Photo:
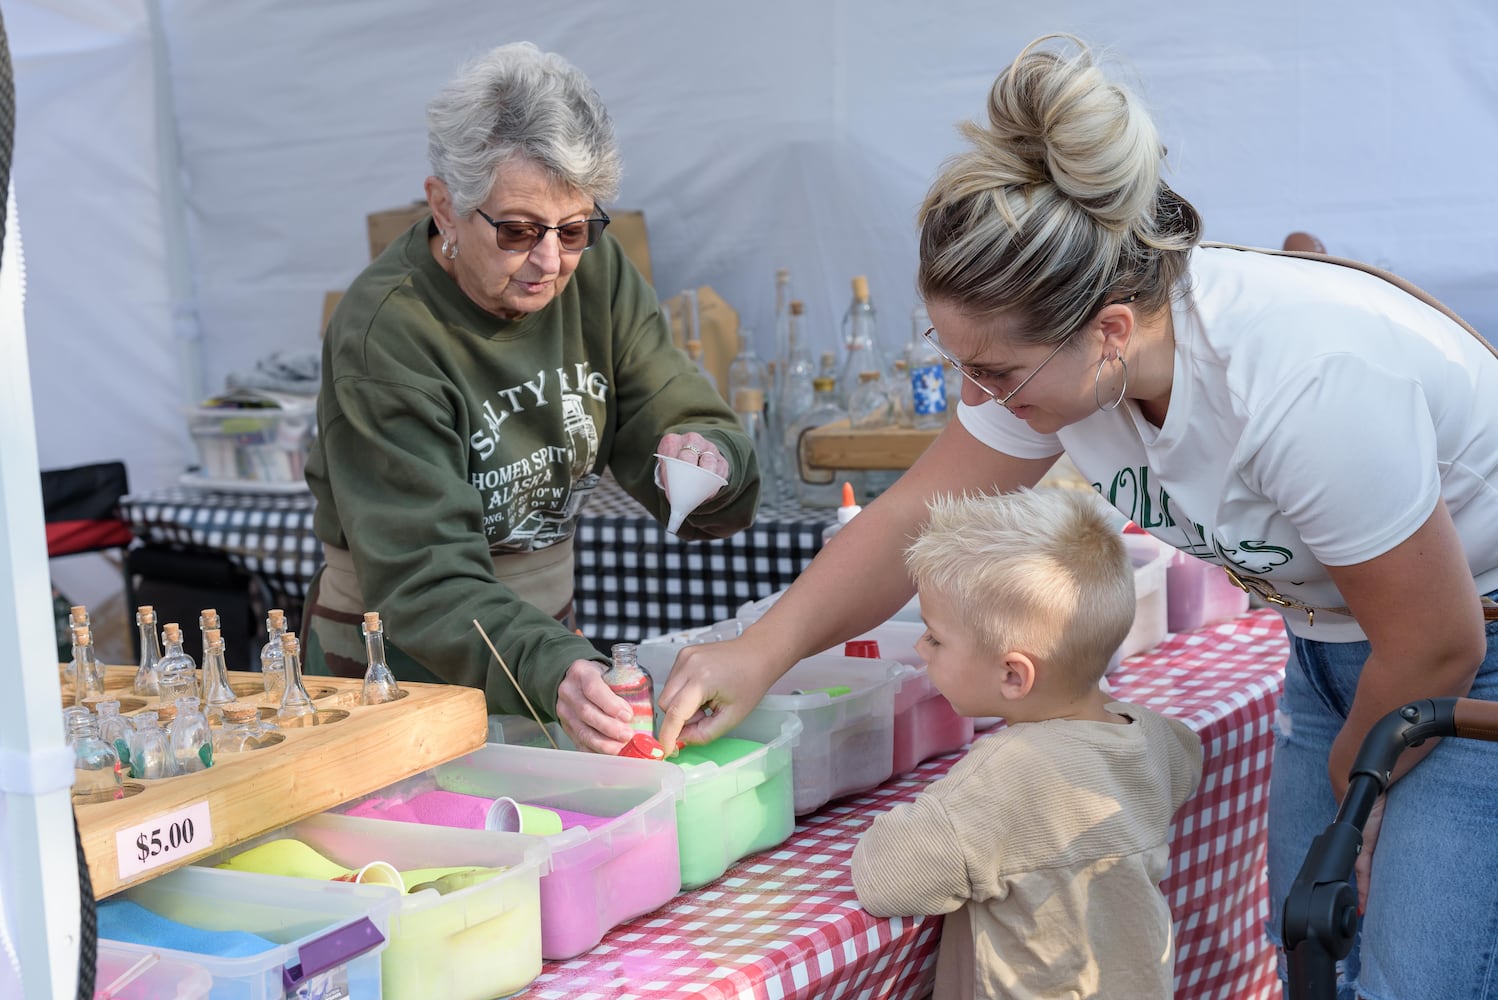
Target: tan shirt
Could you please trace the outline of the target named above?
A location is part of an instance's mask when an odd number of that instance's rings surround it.
[[[1168,860],[1167,834],[1172,815],[1198,786],[1202,764],[1200,740],[1187,726],[1136,706],[1113,703],[1109,710],[1134,720],[1128,725],[1060,720],[1014,725],[981,738],[949,773],[909,802],[877,817],[861,838],[852,859],[853,883],[862,906],[877,916],[947,914],[938,957],[935,1000],[964,998],[1153,1000],[1172,996],[1173,956],[1170,910],[1159,888]]]

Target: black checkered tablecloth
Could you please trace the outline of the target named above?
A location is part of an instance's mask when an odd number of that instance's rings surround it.
[[[300,621],[300,610],[312,577],[323,561],[321,547],[313,533],[314,499],[310,493],[275,494],[227,493],[179,486],[125,497],[121,501],[122,512],[134,535],[148,543],[176,545],[187,549],[221,553],[262,582],[272,606],[285,608],[293,621]]]
[[[835,519],[834,510],[803,508],[788,494],[762,500],[754,525],[730,538],[703,542],[680,542],[610,479],[606,479],[590,500],[579,522],[575,552],[575,607],[579,628],[594,641],[637,641],[651,635],[710,624],[733,616],[741,605],[788,586],[821,548],[823,529]]]
[[[605,478],[580,516],[575,546],[575,608],[579,626],[589,638],[608,643],[704,625],[733,616],[741,605],[788,586],[821,547],[821,530],[835,519],[833,510],[801,508],[790,495],[763,500],[755,525],[733,537],[706,542],[682,542],[672,536],[610,478]],[[120,504],[133,532],[144,541],[222,553],[261,580],[273,605],[299,611],[323,555],[312,529],[314,501],[310,493],[275,495],[217,492],[181,486],[124,497]]]

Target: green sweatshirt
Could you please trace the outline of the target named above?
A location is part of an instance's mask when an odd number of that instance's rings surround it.
[[[430,255],[429,218],[412,227],[355,279],[335,311],[325,337],[317,434],[305,475],[317,502],[313,529],[320,541],[349,551],[362,600],[385,619],[389,662],[404,680],[444,680],[484,689],[491,713],[525,714],[525,706],[471,624],[477,618],[542,714],[553,714],[558,686],[572,660],[600,657],[592,645],[495,578],[491,555],[537,551],[571,539],[580,509],[606,465],[626,491],[663,522],[669,514],[665,497],[653,480],[661,435],[697,430],[716,444],[732,467],[732,482],[693,514],[679,532],[683,539],[726,537],[753,522],[760,480],[753,449],[732,411],[669,336],[654,292],[609,235],[584,253],[569,283],[543,310],[515,322],[480,310]],[[363,649],[353,624],[346,642]],[[320,638],[330,622],[317,621]]]

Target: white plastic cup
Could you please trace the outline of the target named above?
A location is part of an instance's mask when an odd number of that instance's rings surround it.
[[[508,797],[498,797],[486,813],[485,826],[486,831],[520,833],[541,836],[548,836],[562,831],[562,820],[556,812],[541,807],[522,804]]]

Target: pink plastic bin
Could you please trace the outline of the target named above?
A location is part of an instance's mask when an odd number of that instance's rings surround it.
[[[1234,585],[1221,567],[1177,551],[1167,567],[1167,605],[1168,627],[1171,632],[1187,631],[1231,619],[1245,612],[1249,605],[1249,593]]]

